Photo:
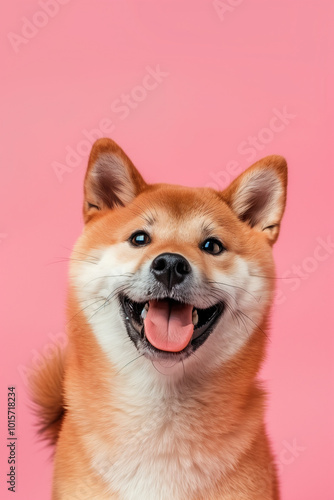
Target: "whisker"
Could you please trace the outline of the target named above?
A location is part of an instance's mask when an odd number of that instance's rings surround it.
[[[67,260],[72,261],[83,262],[87,263],[91,263],[97,265],[98,265],[98,262],[85,259],[78,259],[71,257]]]
[[[282,280],[287,279],[291,279],[291,277],[282,277],[270,276],[262,275],[250,274],[250,276],[255,277],[269,279],[273,279],[273,280],[277,279],[277,280],[281,279]],[[293,278],[299,278],[298,276],[294,275]]]
[[[96,304],[102,300],[100,297],[98,300],[96,300],[90,304],[89,304],[81,309],[72,317],[67,321],[66,326],[72,321],[82,312],[86,310],[88,308]]]
[[[120,291],[124,292],[129,291],[129,290],[131,287],[131,285],[121,285],[118,287],[109,294],[105,299],[104,303],[91,315],[90,320],[102,309],[117,295],[118,295]]]
[[[239,322],[239,318],[240,319],[244,326],[246,330],[248,337],[249,338],[250,338],[250,334],[245,321],[243,317],[241,316],[240,315],[239,311],[234,311],[234,316],[236,316]],[[240,326],[240,323],[239,324]]]
[[[81,252],[77,250],[72,250],[72,253],[76,253],[87,256],[88,257],[91,259],[93,259],[97,261],[99,261],[99,258],[98,258],[93,255],[88,254],[83,252]]]
[[[244,288],[240,286],[226,283],[222,282],[220,282],[213,280],[211,280],[207,281],[211,284],[216,284],[226,286],[228,286],[242,290],[250,295],[258,302],[258,299],[250,292]]]
[[[96,265],[99,263],[97,262],[95,262],[84,259],[77,259],[70,257],[64,257],[56,261],[51,261],[53,262],[48,263],[48,265],[59,263],[75,261],[79,262],[90,263]]]
[[[81,254],[90,256],[89,254],[82,252],[66,246],[65,245],[61,245],[62,248],[71,252],[81,253]],[[101,248],[94,247],[90,247],[90,251],[91,250],[101,251]],[[98,259],[98,257],[92,256],[94,258]]]
[[[95,295],[94,299],[95,298],[99,300],[96,301],[102,300],[105,300],[106,298],[105,296],[99,295]],[[80,302],[87,302],[93,299],[92,295],[91,297],[86,298],[82,298],[81,297]]]
[[[99,276],[92,279],[83,285],[83,287],[87,286],[90,283],[94,281],[99,279],[110,278],[123,277],[130,278],[136,273],[129,273],[131,272],[117,275],[109,275]]]
[[[233,299],[235,303],[237,303],[236,298],[230,293],[225,290],[222,290],[216,287],[215,287],[210,291],[213,292],[213,296],[214,295],[221,300],[222,299],[222,295],[224,295],[226,294]],[[225,300],[225,297],[224,298]]]
[[[140,354],[140,355],[136,357],[129,362],[124,365],[120,370],[116,372],[116,376],[117,375],[125,368],[130,364],[132,363],[141,357],[145,355],[144,354]]]
[[[105,300],[103,304],[97,308],[97,310],[90,316],[89,320],[90,320],[99,312],[103,309],[104,309],[107,304],[110,303],[111,297],[112,294],[110,294]]]
[[[240,310],[238,310],[238,313],[242,314],[244,316],[254,324],[256,328],[257,328],[266,336],[269,341],[270,339],[264,330],[253,320],[248,315],[244,313]]]

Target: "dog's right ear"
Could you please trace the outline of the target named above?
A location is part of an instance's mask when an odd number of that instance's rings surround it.
[[[131,161],[120,147],[113,140],[106,138],[98,140],[94,143],[90,154],[87,171],[84,182],[84,203],[83,212],[85,222],[88,222],[94,215],[98,211],[115,208],[117,206],[124,206],[131,201],[145,188],[146,184],[142,177]]]

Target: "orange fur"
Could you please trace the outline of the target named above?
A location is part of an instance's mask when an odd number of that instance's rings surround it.
[[[94,334],[91,320],[79,299],[80,294],[76,280],[81,268],[74,264],[71,273],[67,310],[70,321],[69,343],[64,372],[61,358],[46,369],[34,386],[36,402],[43,408],[42,427],[54,437],[60,422],[59,405],[66,408],[59,433],[55,457],[53,500],[113,499],[126,500],[134,493],[117,494],[110,471],[116,470],[128,443],[142,442],[143,460],[150,455],[160,461],[165,452],[167,472],[173,457],[168,450],[174,449],[184,470],[184,483],[190,485],[187,493],[178,493],[173,500],[279,500],[275,467],[264,425],[265,394],[256,377],[265,355],[270,304],[274,283],[274,270],[270,246],[276,241],[285,204],[286,176],[286,162],[280,157],[267,158],[265,163],[271,170],[268,178],[265,164],[258,162],[221,194],[206,188],[195,189],[164,185],[147,185],[125,154],[113,141],[105,139],[97,142],[92,151],[85,180],[84,215],[87,225],[74,251],[84,259],[90,254],[92,269],[101,249],[113,248],[120,267],[134,260],[133,273],[137,272],[157,255],[167,252],[182,254],[207,280],[214,280],[216,275],[232,279],[241,267],[258,268],[258,279],[264,281],[263,290],[268,297],[263,303],[259,322],[240,317],[237,321],[244,321],[247,337],[225,360],[214,365],[215,357],[226,356],[224,348],[210,352],[220,333],[215,331],[196,352],[201,363],[193,356],[184,362],[184,375],[170,381],[157,373],[157,381],[149,378],[141,394],[132,375],[136,373],[136,363],[118,370],[103,346],[104,340]],[[257,197],[254,201],[252,191],[243,193],[241,201],[236,201],[247,177],[260,170],[265,170],[264,185],[269,186],[272,177],[282,190],[267,203],[275,218],[267,222],[267,214]],[[121,178],[121,188],[110,195],[101,192],[108,180],[108,172],[103,162],[96,168],[97,175],[102,172],[103,178],[98,187],[94,172],[99,159],[106,151],[115,165],[123,164],[121,175],[112,173],[110,179]],[[224,258],[216,259],[204,254],[198,243],[199,234],[205,235],[207,231],[213,231],[215,236],[223,241],[227,249]],[[129,235],[142,226],[144,217],[146,226],[154,228],[151,244],[138,252],[125,244]],[[211,462],[218,472],[208,481],[203,476],[202,486],[194,485],[195,477],[202,477],[201,465]],[[166,404],[163,416],[154,404],[155,397],[158,405]],[[156,447],[145,451],[145,443],[156,443]],[[156,500],[168,500],[163,491]],[[152,496],[144,498],[138,494],[138,500],[151,500]],[[188,459],[190,464],[189,477],[185,465]],[[176,492],[183,492],[181,485],[175,485]],[[135,396],[125,398],[126,389]],[[242,202],[246,207],[242,215],[233,212],[243,210]],[[133,198],[129,203],[127,198],[130,191]],[[152,410],[146,415],[145,405]],[[209,365],[203,367],[204,358]],[[165,483],[173,482],[173,476]],[[182,450],[188,450],[185,457]]]
[[[34,406],[34,409],[37,414],[39,431],[48,442],[52,445],[56,444],[58,437],[65,410],[64,407],[63,390],[64,374],[64,361],[65,353],[58,347],[54,356],[50,359],[44,358],[44,362],[36,372],[35,370],[29,380],[29,389]]]

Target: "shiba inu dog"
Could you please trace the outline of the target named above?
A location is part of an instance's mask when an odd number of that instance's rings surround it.
[[[278,500],[279,496],[275,467],[264,425],[265,393],[255,378],[264,358],[268,335],[268,319],[275,281],[272,247],[278,236],[286,199],[287,169],[285,160],[279,156],[268,156],[253,165],[221,192],[208,188],[193,188],[162,184],[148,185],[121,148],[109,139],[100,139],[93,146],[84,183],[84,229],[72,253],[68,296],[69,348],[45,367],[34,382],[35,401],[40,405],[41,428],[56,445],[53,488],[53,500],[117,499],[122,500]]]

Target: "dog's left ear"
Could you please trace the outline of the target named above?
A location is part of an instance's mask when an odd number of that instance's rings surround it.
[[[83,211],[85,223],[87,222],[99,211],[112,209],[118,206],[124,206],[132,201],[139,193],[145,189],[146,184],[142,177],[131,161],[122,149],[112,140],[108,138],[104,138],[96,141],[93,145],[90,155],[84,183],[84,204]]]
[[[265,233],[269,242],[272,244],[277,240],[281,221],[284,212],[286,200],[287,180],[287,165],[286,161],[283,157],[276,155],[268,156],[257,162],[249,168],[232,182],[228,188],[224,190],[222,194],[225,201],[235,213],[239,219],[256,229]]]

